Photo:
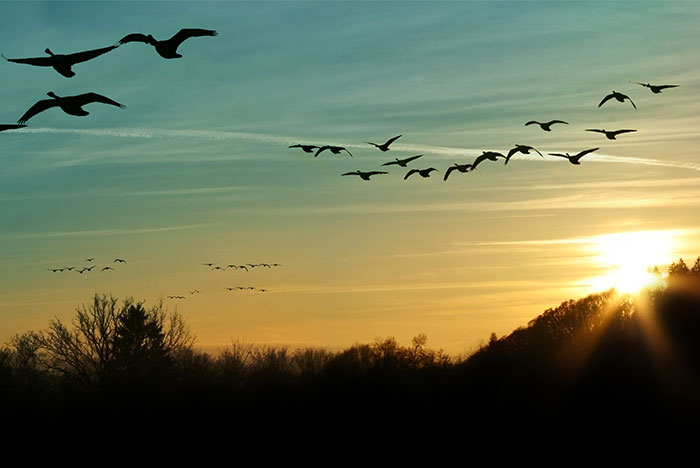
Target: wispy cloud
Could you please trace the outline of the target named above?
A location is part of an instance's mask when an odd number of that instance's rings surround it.
[[[60,231],[27,233],[10,233],[0,234],[0,238],[5,239],[37,239],[67,237],[92,236],[115,236],[126,235],[147,234],[196,229],[213,226],[215,224],[209,223],[203,223],[199,224],[194,224],[175,226],[169,226],[148,228],[132,229],[104,229],[71,231]]]

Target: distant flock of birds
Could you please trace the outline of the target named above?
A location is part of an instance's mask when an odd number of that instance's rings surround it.
[[[79,268],[75,266],[66,266],[58,268],[47,268],[45,269],[54,273],[61,272],[66,272],[71,271],[76,272],[82,275],[87,272],[90,272],[98,266],[92,263],[96,259],[93,257],[83,260],[86,262],[91,263],[90,266],[84,266]],[[105,271],[116,270],[111,265],[107,265],[95,271],[103,272]],[[126,260],[119,258],[115,258],[112,263],[113,264],[121,263],[122,264],[127,264]]]
[[[181,30],[168,39],[157,40],[150,34],[135,33],[126,35],[115,44],[107,47],[69,54],[55,54],[47,47],[44,52],[49,56],[45,57],[19,58],[8,58],[1,54],[2,58],[9,62],[42,67],[50,67],[63,76],[69,78],[75,76],[75,72],[71,69],[74,65],[94,59],[115,49],[125,44],[133,42],[139,42],[151,45],[160,56],[167,59],[173,59],[182,57],[177,51],[178,47],[186,40],[193,37],[216,36],[218,31],[213,30],[189,28]],[[89,114],[82,106],[92,103],[101,103],[123,108],[124,105],[98,93],[90,92],[77,95],[60,97],[51,91],[46,94],[52,99],[40,100],[33,105],[18,119],[17,124],[8,124],[0,125],[0,131],[12,130],[25,127],[27,122],[34,116],[51,108],[58,107],[67,114],[75,116],[85,116]]]
[[[505,154],[493,151],[484,151],[470,163],[455,163],[446,169],[443,179],[445,182],[453,172],[467,173],[477,169],[478,165],[485,161],[497,162],[501,158],[506,166],[511,158],[518,153],[529,154],[532,150],[544,158],[543,154],[533,146],[517,144]],[[340,154],[343,150],[353,157],[348,149],[343,146],[303,144],[293,144],[288,148],[299,148],[306,153],[313,153],[315,158],[328,149],[332,154]],[[580,165],[583,157],[600,149],[600,147],[586,149],[573,154],[567,153],[547,153],[548,155],[567,159],[572,165]],[[602,99],[598,105],[599,108],[612,99],[622,103],[628,100],[636,111],[637,107],[629,96],[614,90]],[[610,130],[589,128],[584,131],[603,134],[608,140],[615,140],[618,135],[635,132],[635,129],[628,129]],[[525,126],[538,125],[544,132],[552,132],[552,125],[558,124],[569,125],[566,121],[555,119],[544,122],[533,120],[526,122]],[[378,170],[366,171],[356,170],[340,174],[343,176],[358,175],[362,180],[369,181],[372,176],[388,174],[387,171]],[[429,178],[432,172],[440,172],[434,166],[422,169],[412,168],[405,173],[404,181],[416,173],[423,178]],[[400,158],[381,164],[382,167],[395,165],[406,169],[409,163],[424,156],[420,154],[402,159]],[[630,82],[650,89],[655,94],[659,94],[665,89],[678,87],[680,85],[653,85],[649,83],[634,82]],[[381,144],[365,141],[366,144],[371,145],[383,152],[389,151],[391,144],[404,135],[398,135]]]
[[[282,264],[276,263],[259,263],[253,264],[249,263],[245,264],[228,264],[225,266],[219,266],[217,262],[208,262],[201,265],[209,267],[210,271],[244,270],[244,271],[248,272],[252,269],[257,268],[266,268],[270,269],[283,266]],[[251,286],[230,286],[223,289],[230,291],[253,291],[265,293],[268,292],[268,289]],[[188,298],[184,295],[170,295],[166,298],[178,300],[182,300]],[[190,295],[200,294],[202,291],[196,290],[188,291]]]

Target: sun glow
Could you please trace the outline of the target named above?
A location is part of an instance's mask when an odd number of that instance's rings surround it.
[[[646,287],[658,284],[663,280],[660,273],[651,271],[654,266],[661,267],[671,262],[677,241],[677,231],[637,231],[598,236],[593,239],[591,246],[595,258],[594,262],[604,269],[606,273],[592,280],[592,286],[596,291],[613,287],[620,292],[631,293],[637,292]]]

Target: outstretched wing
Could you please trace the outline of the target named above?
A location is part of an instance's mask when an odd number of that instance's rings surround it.
[[[585,131],[601,133],[601,134],[605,134],[606,133],[605,130],[597,129],[585,129]]]
[[[579,152],[576,156],[575,154],[575,158],[579,159],[588,154],[596,151],[600,149],[598,148],[592,148],[594,149],[589,149]]]
[[[629,96],[625,96],[630,102],[635,109],[636,110],[637,108],[635,104]]]
[[[598,106],[599,107],[600,107],[606,102],[614,97],[614,95],[612,94],[607,94],[609,95],[605,96]]]
[[[534,124],[540,125],[540,123],[536,121],[532,120],[533,121],[529,121],[524,125],[527,126]]]
[[[678,85],[660,85],[655,87],[660,90],[661,90],[669,88],[674,88],[680,86]]]
[[[330,149],[330,146],[326,145],[320,147],[316,152],[314,156],[315,157],[316,157],[322,152]]]
[[[7,58],[4,54],[0,54],[5,60],[16,63],[33,65],[36,66],[53,66],[53,58],[49,56],[49,57],[22,58],[15,59]]]
[[[419,158],[423,156],[422,154],[420,155],[418,155],[404,159],[403,158],[402,162],[407,163]]]
[[[297,145],[291,145],[287,147],[289,148],[300,148],[303,146],[300,144],[295,144]]]
[[[388,172],[382,171],[371,171],[367,173],[369,177],[370,176],[382,174],[388,174]]]
[[[387,142],[383,145],[387,147],[396,140],[402,136],[403,135],[399,135],[397,136],[392,138],[387,141]]]
[[[549,155],[558,157],[562,157],[568,159],[569,159],[569,156],[565,154],[555,153],[548,153]]]
[[[635,132],[638,130],[630,129],[621,129],[623,130],[619,130],[612,132],[614,135],[617,135],[625,133]]]
[[[26,123],[30,119],[37,114],[42,112],[50,108],[58,105],[58,101],[55,99],[44,99],[46,100],[41,100],[36,103],[26,111],[24,115],[18,120],[18,124],[22,125]]]
[[[133,33],[126,36],[125,36],[119,41],[119,45],[124,44],[131,42],[138,42],[149,43],[148,36],[141,33]]]
[[[553,120],[547,123],[550,125],[557,123],[566,124],[568,125],[568,122],[560,120]]]
[[[169,40],[179,44],[187,39],[192,37],[211,36],[216,36],[218,35],[217,31],[213,30],[199,29],[182,29],[172,37]]]
[[[353,172],[349,172],[341,174],[341,176],[352,175],[360,175],[359,171],[351,171]]]
[[[456,168],[455,166],[450,166],[447,170],[443,179],[445,181],[447,180],[449,176]]]
[[[365,141],[364,143],[372,145],[376,147],[377,147],[381,146],[375,143]]]
[[[535,148],[530,146],[529,148],[533,150],[538,153],[541,157],[544,157],[540,151],[539,151]]]
[[[476,168],[480,163],[489,158],[485,155],[481,155],[477,157],[472,164],[472,170]]]
[[[4,125],[0,125],[0,131],[2,131],[16,129],[25,127],[25,125],[13,124],[2,124]]]
[[[404,180],[405,180],[410,176],[415,173],[419,172],[419,170],[417,169],[412,169],[405,175]]]
[[[108,52],[117,48],[119,46],[113,45],[112,46],[81,52],[76,53],[67,55],[67,56],[73,64],[87,61],[104,54]]]
[[[380,165],[383,166],[397,165],[400,163],[397,161],[393,161],[389,162],[382,164]]]
[[[343,150],[346,151],[352,158],[353,156],[347,149],[343,147],[344,148],[340,148],[340,150]]]
[[[111,99],[97,93],[92,92],[75,96],[75,102],[80,106],[82,106],[93,102],[97,102],[111,105],[123,108],[127,107]]]

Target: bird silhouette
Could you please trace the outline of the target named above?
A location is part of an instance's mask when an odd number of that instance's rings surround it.
[[[405,175],[404,180],[405,180],[412,175],[412,174],[417,173],[424,178],[426,178],[430,177],[430,173],[434,171],[438,171],[439,172],[436,168],[430,167],[431,168],[423,169],[412,169]]]
[[[47,47],[44,52],[50,56],[46,57],[25,58],[11,59],[1,55],[4,59],[10,62],[31,65],[35,66],[52,67],[61,75],[68,78],[75,76],[75,72],[72,71],[72,66],[78,63],[82,63],[97,57],[117,48],[117,44],[107,47],[91,50],[70,54],[55,54]]]
[[[655,94],[659,94],[665,89],[678,87],[680,85],[652,85],[648,83],[635,82],[631,81],[629,82],[634,83],[635,83],[648,88]]]
[[[505,159],[505,164],[509,164],[508,163],[511,157],[517,153],[529,154],[531,149],[537,152],[541,157],[545,158],[538,150],[531,146],[526,145],[522,145],[516,144],[516,146],[509,151]]]
[[[266,289],[259,289],[256,291],[264,293],[269,291]]]
[[[259,264],[259,266],[266,267],[269,269],[271,269],[271,265],[266,263],[263,263]]]
[[[399,135],[397,136],[392,138],[382,144],[378,144],[370,142],[364,142],[371,145],[372,145],[376,147],[383,152],[389,151],[389,146],[396,140],[402,136],[403,135]]]
[[[200,291],[195,289],[196,290],[188,291],[190,295],[192,295],[200,293]]]
[[[47,268],[47,270],[52,271],[54,273],[59,271],[63,271],[62,269],[56,268],[55,269],[51,268]]]
[[[567,158],[571,164],[580,165],[580,160],[583,156],[596,151],[600,148],[594,148],[585,150],[584,150],[574,155],[570,155],[569,153],[560,154],[562,153],[548,153],[549,155],[554,156],[560,157]]]
[[[309,153],[313,153],[315,149],[319,148],[320,147],[315,145],[311,145],[295,144],[297,145],[292,145],[288,147],[291,148],[301,148],[304,152]]]
[[[248,267],[244,265],[240,265],[239,264],[238,269],[242,269],[246,271],[247,272],[249,272]]]
[[[272,264],[271,265],[271,266],[276,267],[283,266],[282,264],[274,263]]]
[[[224,288],[230,291],[233,291],[235,289],[239,289],[236,287],[226,287]]]
[[[19,124],[24,124],[35,115],[53,107],[60,107],[66,114],[77,116],[85,116],[90,113],[82,109],[83,106],[95,102],[107,104],[123,108],[127,107],[119,103],[99,94],[93,92],[72,96],[59,97],[51,91],[46,94],[53,99],[47,99],[41,100],[34,104],[18,121]]]
[[[630,129],[625,129],[612,131],[608,131],[604,129],[587,129],[584,131],[594,132],[603,134],[610,140],[616,140],[616,136],[621,134],[633,132],[635,132],[638,130]]]
[[[121,263],[125,264],[127,263],[124,259],[118,258],[117,258],[112,262],[115,263]]]
[[[91,262],[95,259],[93,258],[88,258],[86,259],[85,260],[85,261],[90,262]]]
[[[181,295],[173,295],[171,296],[167,296],[168,298],[173,299],[186,299],[186,297]]]
[[[26,125],[14,124],[0,124],[0,131],[12,130],[26,127]]]
[[[139,33],[132,33],[122,38],[119,42],[120,45],[132,42],[142,42],[152,45],[160,56],[167,59],[181,58],[183,56],[176,52],[182,42],[192,37],[213,36],[219,35],[216,30],[196,29],[182,29],[171,38],[164,40],[157,40],[150,34],[146,35]]]
[[[204,263],[202,264],[210,267],[213,266],[217,264],[216,262],[212,262],[208,263]]]
[[[316,157],[322,152],[326,150],[330,150],[333,154],[340,154],[341,151],[346,151],[352,158],[353,156],[347,149],[343,147],[337,146],[324,145],[317,150],[314,156],[315,157]]]
[[[96,267],[96,265],[92,265],[92,266],[85,268],[89,271],[93,271],[91,270]]]
[[[535,124],[539,125],[542,130],[549,132],[551,131],[551,125],[556,124],[554,123],[568,124],[569,123],[561,120],[552,120],[548,122],[542,122],[531,120],[533,121],[529,121],[524,125],[527,126]]]
[[[78,270],[75,271],[79,273],[82,274],[86,271],[89,271],[88,268],[84,267],[82,269]]]
[[[476,169],[479,164],[484,161],[488,160],[496,162],[498,159],[500,157],[505,159],[507,157],[502,154],[498,152],[488,151],[482,151],[482,154],[477,157],[472,164],[471,170]]]
[[[600,107],[606,102],[611,99],[615,98],[618,102],[624,102],[625,100],[629,100],[632,105],[637,110],[636,106],[629,96],[626,95],[615,91],[613,90],[610,94],[606,95],[599,104],[598,107]]]
[[[414,156],[408,158],[402,159],[395,158],[395,161],[391,161],[383,164],[380,166],[384,166],[397,165],[401,167],[407,167],[407,164],[412,161],[417,159],[423,156],[422,154]]]
[[[443,180],[446,181],[451,173],[455,170],[460,171],[458,172],[465,173],[467,172],[474,167],[472,164],[459,164],[455,163],[454,165],[449,167],[446,172]]]
[[[388,174],[388,172],[380,171],[374,171],[364,172],[357,170],[358,171],[354,171],[341,174],[343,176],[352,175],[356,175],[360,176],[362,180],[369,181],[371,176],[375,175],[384,174]]]
[[[235,269],[239,268],[235,265],[233,264],[229,264],[224,268],[228,269],[232,269],[231,268]]]
[[[74,269],[76,267],[72,266],[70,267],[63,267],[64,270],[66,270],[70,271]]]
[[[100,272],[106,271],[109,270],[114,270],[113,268],[109,266],[105,266]]]
[[[221,266],[217,266],[213,268],[212,267],[211,271],[219,270],[221,271],[225,271],[225,268],[219,267]]]

